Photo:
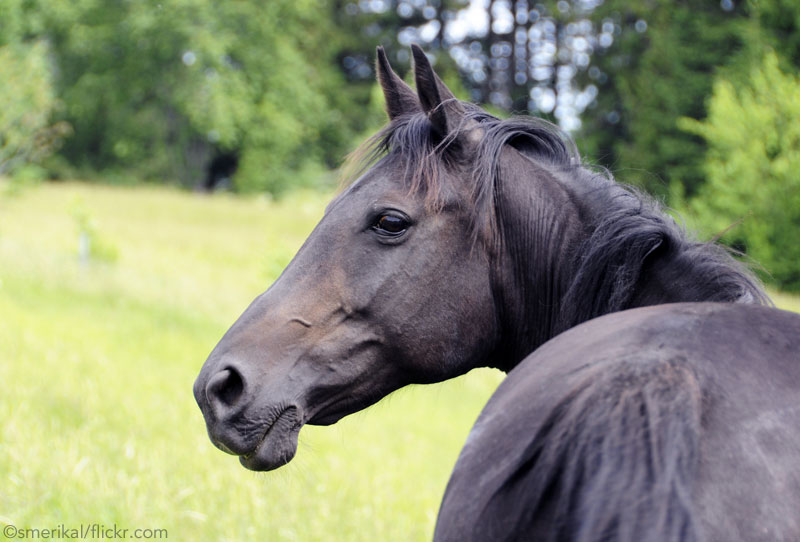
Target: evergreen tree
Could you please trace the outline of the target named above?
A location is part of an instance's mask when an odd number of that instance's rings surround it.
[[[687,205],[707,235],[726,233],[724,240],[745,252],[766,269],[766,279],[774,279],[778,286],[787,290],[800,291],[800,246],[797,242],[797,229],[800,224],[800,134],[800,78],[780,70],[778,56],[769,52],[764,60],[753,67],[746,85],[739,88],[728,80],[720,79],[715,83],[708,119],[702,122],[687,118],[682,121],[683,128],[703,138],[709,147],[705,167],[708,179]]]

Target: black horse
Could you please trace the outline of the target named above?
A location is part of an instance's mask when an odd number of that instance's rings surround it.
[[[475,425],[453,473],[438,517],[436,541],[554,540],[591,541],[800,540],[800,316],[773,309],[757,282],[723,248],[693,241],[649,198],[614,182],[608,173],[583,167],[571,142],[550,124],[532,118],[498,120],[476,106],[456,100],[433,71],[421,48],[413,47],[416,94],[392,70],[380,48],[377,67],[391,122],[357,154],[361,176],[331,203],[321,221],[278,280],[248,308],[211,353],[193,387],[212,441],[251,470],[272,470],[292,460],[303,424],[329,425],[407,384],[442,381],[483,365],[510,371]]]

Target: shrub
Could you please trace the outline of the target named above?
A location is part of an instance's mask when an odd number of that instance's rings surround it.
[[[689,214],[696,217],[702,230],[711,234],[723,233],[734,222],[742,220],[722,237],[726,242],[741,249],[763,266],[768,274],[781,288],[800,292],[800,245],[797,241],[800,224],[800,78],[780,70],[778,57],[773,53],[767,53],[760,65],[754,66],[745,87],[738,89],[728,80],[721,79],[716,82],[710,103],[708,119],[702,123],[689,118],[681,120],[681,127],[704,138],[709,147],[705,163],[707,181],[698,194],[688,202]]]

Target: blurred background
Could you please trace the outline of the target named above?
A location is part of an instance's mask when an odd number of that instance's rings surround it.
[[[411,43],[421,44],[458,97],[480,103],[495,115],[532,114],[554,121],[575,138],[586,163],[607,167],[620,181],[643,187],[674,209],[701,239],[717,238],[745,254],[782,308],[800,310],[800,79],[800,4],[792,0],[547,0],[235,0],[0,0],[0,384],[0,523],[24,528],[101,523],[127,528],[164,528],[176,540],[429,540],[446,479],[472,422],[502,375],[487,369],[439,386],[406,389],[330,428],[304,428],[297,458],[280,472],[256,476],[211,446],[190,386],[206,355],[247,304],[275,279],[315,224],[336,187],[337,170],[347,153],[386,121],[373,67],[375,46],[384,45],[397,72],[408,76]]]
[[[717,234],[737,220],[744,219],[724,239],[765,267],[764,277],[784,289],[800,291],[800,244],[793,242],[800,219],[799,132],[800,5],[791,0],[714,1],[520,0],[323,0],[214,2],[206,0],[141,1],[87,0],[66,3],[53,0],[4,0],[0,8],[0,103],[0,173],[14,180],[75,179],[117,184],[157,183],[196,189],[279,195],[299,187],[330,186],[331,173],[355,144],[383,123],[382,98],[374,83],[374,49],[381,43],[401,75],[409,71],[409,43],[421,43],[435,60],[437,69],[462,98],[485,104],[496,114],[534,114],[553,120],[574,136],[587,162],[610,168],[621,181],[642,186],[686,214],[706,236]]]

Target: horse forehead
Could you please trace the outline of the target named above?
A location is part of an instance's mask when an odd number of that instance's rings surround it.
[[[368,173],[356,180],[330,202],[325,211],[326,215],[338,207],[349,208],[353,205],[357,207],[374,205],[383,202],[388,204],[392,202],[406,206],[416,205],[420,203],[422,199],[419,195],[412,194],[404,183],[398,179],[391,178],[388,173],[378,173],[373,174]]]

